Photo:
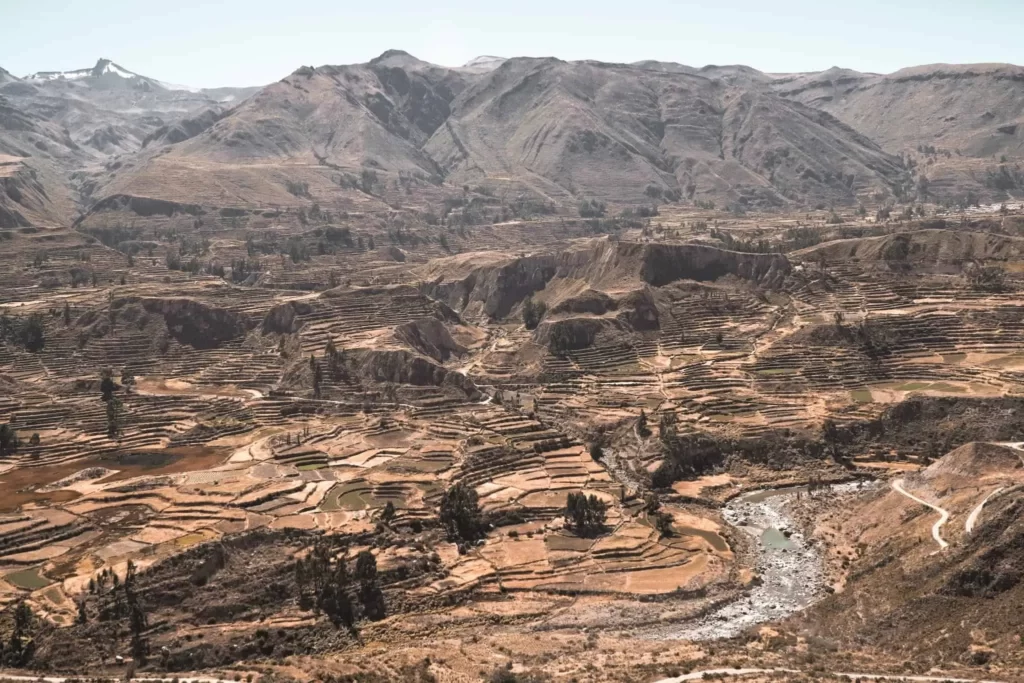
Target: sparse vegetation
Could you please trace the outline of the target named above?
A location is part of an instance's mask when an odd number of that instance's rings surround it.
[[[843,71],[774,77],[736,66],[701,69],[540,59],[450,70],[392,51],[364,65],[304,67],[261,91],[171,92],[144,78],[9,79],[3,72],[0,178],[0,553],[5,610],[0,615],[0,663],[25,676],[266,682],[650,681],[718,668],[780,668],[773,678],[829,677],[844,671],[1016,680],[1024,668],[1017,637],[1024,565],[1020,452],[1008,447],[1024,434],[1024,358],[1017,290],[1024,232],[1019,124],[1008,106],[1024,83],[1009,65],[921,67],[894,77]],[[960,140],[957,152],[919,141]]]
[[[604,216],[607,210],[605,204],[596,200],[591,199],[589,200],[583,200],[579,205],[578,212],[581,218],[600,218]]]
[[[309,197],[309,186],[307,182],[303,181],[296,181],[288,180],[286,183],[286,188],[289,193],[299,197]]]
[[[1008,286],[1008,281],[1006,273],[1004,269],[998,266],[973,264],[965,270],[967,280],[971,287],[978,290],[989,292],[997,292],[1004,291]]]

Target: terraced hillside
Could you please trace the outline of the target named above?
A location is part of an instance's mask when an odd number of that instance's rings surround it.
[[[1019,460],[1004,446],[977,473],[966,442],[1017,442],[1023,425],[1019,215],[1004,213],[884,219],[825,211],[797,215],[751,214],[661,206],[658,215],[589,219],[542,215],[481,226],[446,217],[444,226],[311,206],[233,212],[143,202],[125,195],[67,227],[10,227],[0,233],[9,257],[0,261],[0,602],[6,643],[26,605],[32,611],[32,649],[11,649],[11,665],[112,675],[125,657],[153,675],[223,667],[225,675],[292,670],[346,677],[377,670],[388,680],[418,680],[421,671],[468,681],[506,665],[563,680],[643,680],[697,665],[765,659],[801,670],[826,637],[843,643],[844,671],[893,670],[904,635],[860,649],[845,586],[870,591],[874,568],[849,573],[851,547],[866,564],[898,553],[909,577],[927,565],[932,522],[924,500],[951,513],[939,535],[956,553],[907,609],[919,609],[941,586],[989,586],[1012,578],[975,574],[967,565],[1010,544],[1013,531],[985,527],[990,514],[1009,519]],[[770,594],[789,564],[798,563],[801,596],[820,603],[821,627],[776,605],[751,605],[743,634],[710,647],[679,637]],[[912,665],[974,676],[979,665],[1016,673],[1009,618],[986,640],[985,663],[971,655],[977,623],[946,624],[958,634],[936,654],[915,653]],[[804,486],[782,507],[739,495],[786,484]],[[852,479],[883,481],[827,495],[827,484]],[[780,561],[763,550],[817,538]],[[137,222],[111,220],[133,205]],[[892,527],[900,544],[888,545],[880,529]],[[866,522],[850,522],[846,510],[862,510]]]

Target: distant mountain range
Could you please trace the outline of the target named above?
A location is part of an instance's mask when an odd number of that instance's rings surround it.
[[[265,88],[198,89],[168,84],[101,59],[90,69],[35,73],[20,79],[0,69],[0,153],[19,160],[8,165],[6,185],[15,186],[13,166],[31,169],[56,187],[43,187],[36,206],[21,205],[8,190],[0,198],[10,223],[64,222],[111,196],[140,197],[219,208],[320,205],[385,211],[397,205],[428,211],[451,193],[474,187],[487,195],[568,208],[587,198],[621,205],[670,201],[741,209],[982,198],[997,200],[1024,191],[1024,178],[1016,164],[1024,154],[1024,68],[1008,65],[931,65],[878,76],[837,68],[806,74],[767,74],[745,66],[688,66],[651,60],[629,64],[485,56],[453,69],[432,64],[393,49],[364,64],[302,68]],[[370,172],[377,187],[359,181]]]

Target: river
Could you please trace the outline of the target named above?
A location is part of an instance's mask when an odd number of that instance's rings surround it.
[[[786,510],[798,494],[806,495],[806,487],[789,488],[758,491],[741,495],[729,502],[721,511],[726,522],[752,537],[757,550],[756,572],[761,581],[742,597],[714,610],[699,618],[661,631],[660,637],[668,639],[705,640],[734,637],[753,625],[779,620],[807,607],[825,595],[822,557],[818,549],[807,540]],[[833,486],[830,495],[843,495],[867,489],[872,483],[855,482]]]

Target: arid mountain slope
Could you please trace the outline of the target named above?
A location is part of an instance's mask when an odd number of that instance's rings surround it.
[[[871,75],[840,69],[779,79],[772,84],[778,94],[830,112],[892,152],[914,149],[919,145],[936,147],[976,158],[1003,154],[1019,156],[1024,147],[1024,67],[1004,64],[946,65],[941,64],[907,68],[888,75]]]
[[[122,194],[182,201],[185,194],[195,203],[217,206],[298,205],[312,198],[326,205],[353,207],[353,202],[370,202],[375,209],[385,208],[370,197],[384,191],[374,174],[381,172],[410,185],[429,187],[441,181],[438,167],[420,148],[449,115],[449,103],[465,85],[465,74],[422,62],[402,52],[391,51],[365,65],[305,67],[265,89],[229,112],[205,114],[156,131],[137,160],[106,181],[102,195]]]
[[[510,202],[528,203],[533,209],[572,211],[583,199],[618,204],[668,202],[713,203],[719,208],[872,205],[888,201],[1009,200],[1024,190],[1024,170],[1013,164],[1023,153],[1024,69],[1007,65],[923,66],[883,76],[836,68],[817,73],[774,75],[743,66],[690,66],[649,60],[630,65],[545,58],[483,58],[457,68],[440,67],[394,49],[364,64],[302,68],[264,89],[187,89],[142,76],[103,59],[92,68],[63,73],[41,72],[22,79],[0,73],[0,97],[12,111],[50,129],[47,136],[76,144],[74,154],[57,155],[65,172],[91,168],[74,182],[83,210],[116,196],[161,200],[218,210],[308,209],[314,204],[340,212],[384,212],[405,206],[435,216],[459,198],[507,207]]]
[[[68,225],[76,214],[69,182],[65,169],[79,165],[86,156],[65,129],[41,116],[24,111],[15,106],[5,97],[0,94],[0,227],[15,227],[35,225]]]
[[[811,634],[836,641],[841,647],[855,640],[861,648],[894,654],[925,666],[987,664],[1003,667],[1019,666],[1022,654],[1019,646],[1021,579],[1024,568],[1024,529],[1020,515],[1022,464],[1018,450],[992,444],[972,443],[952,451],[916,475],[904,477],[900,485],[913,495],[938,505],[950,515],[947,521],[932,531],[941,515],[887,485],[858,502],[842,526],[841,539],[848,547],[856,549],[846,561],[849,573],[845,588],[796,619]],[[937,532],[949,546],[942,550],[932,535]],[[970,533],[965,526],[973,513],[974,521]]]
[[[0,77],[0,93],[25,113],[38,115],[66,129],[73,140],[94,157],[101,158],[138,151],[145,137],[160,127],[211,107],[224,108],[245,99],[259,88],[223,88],[204,90],[169,84],[132,72],[106,59],[100,59],[94,67],[66,72],[38,72],[21,79]]]
[[[888,262],[920,267],[945,265],[958,267],[969,261],[1014,261],[1020,259],[1024,251],[1024,239],[989,233],[963,230],[927,229],[892,235],[831,241],[820,245],[796,252],[793,256],[813,261],[820,261],[823,257],[827,263],[853,262],[872,263]]]
[[[106,185],[101,193],[150,196],[181,201],[176,175],[212,174],[217,182],[195,183],[196,202],[222,206],[262,202],[286,205],[298,202],[282,189],[287,185],[303,187],[320,204],[347,205],[399,185],[422,201],[438,185],[485,187],[491,194],[512,192],[571,206],[585,197],[632,204],[661,198],[710,199],[722,205],[782,205],[793,201],[851,203],[876,193],[888,194],[904,175],[898,160],[829,115],[780,98],[765,90],[678,71],[551,59],[510,59],[491,69],[447,69],[426,63],[400,51],[390,51],[364,65],[304,67],[188,137],[178,134],[169,148],[151,149]],[[204,187],[218,193],[204,198]]]
[[[452,117],[425,148],[456,182],[482,181],[492,177],[515,180],[545,192],[629,202],[647,196],[713,197],[725,202],[781,204],[786,196],[851,201],[856,193],[884,189],[901,175],[897,162],[866,139],[829,117],[760,92],[684,72],[586,62],[519,59],[509,60],[466,91],[454,103]]]

